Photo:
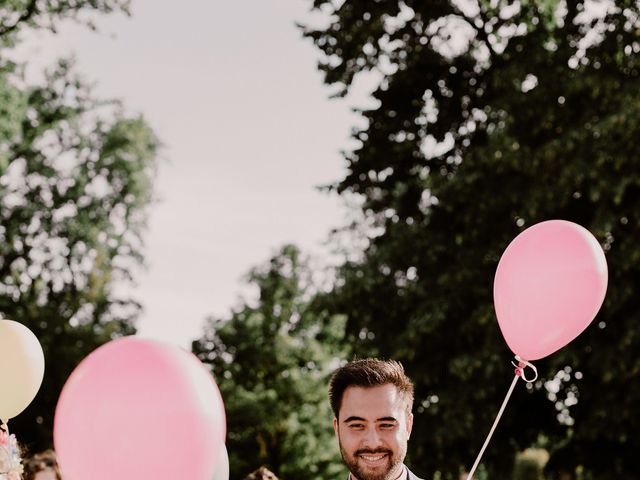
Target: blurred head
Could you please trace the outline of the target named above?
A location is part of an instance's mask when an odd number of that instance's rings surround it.
[[[20,470],[21,472],[21,451],[14,434],[9,435],[6,430],[6,425],[2,424],[0,427],[0,480],[21,480]]]
[[[272,472],[263,466],[258,469],[247,476],[244,480],[278,480],[277,476]]]
[[[36,454],[24,462],[24,480],[62,480],[62,476],[58,465],[56,455],[53,450],[46,450],[46,451]]]
[[[334,413],[333,425],[339,443],[342,456],[352,475],[358,480],[396,480],[403,472],[403,464],[407,450],[407,444],[412,428],[413,416],[411,412],[413,401],[413,386],[399,362],[374,359],[363,359],[350,362],[336,371],[331,379],[329,393],[331,405]]]

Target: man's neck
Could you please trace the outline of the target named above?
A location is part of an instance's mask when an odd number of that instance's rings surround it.
[[[403,478],[407,475],[407,470],[405,466],[403,465],[401,470],[398,476],[393,479],[394,480],[399,480]],[[350,471],[348,480],[358,480]]]

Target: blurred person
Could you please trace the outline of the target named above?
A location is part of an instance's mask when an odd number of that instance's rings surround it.
[[[46,450],[33,456],[24,462],[24,480],[62,480],[62,475],[57,462],[57,458],[55,452],[52,450]]]
[[[244,480],[278,480],[278,477],[272,472],[268,469],[263,466],[258,469],[247,476]]]
[[[4,423],[0,427],[0,480],[21,480],[23,468],[20,450],[15,435],[8,433],[8,429]]]
[[[414,390],[412,382],[406,375],[400,362],[375,359],[360,359],[349,362],[335,371],[330,381],[329,390],[329,397],[334,416],[333,425],[343,460],[350,471],[349,480],[420,480],[404,464],[413,422],[412,411]]]

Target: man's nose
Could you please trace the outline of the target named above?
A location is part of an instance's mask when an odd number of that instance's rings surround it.
[[[365,442],[365,446],[371,448],[375,448],[381,445],[381,436],[376,428],[368,428],[366,432],[364,440]]]

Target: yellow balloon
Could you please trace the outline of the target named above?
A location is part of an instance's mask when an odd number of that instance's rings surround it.
[[[23,324],[10,320],[0,319],[0,384],[1,388],[0,401],[0,419],[4,423],[21,413],[31,402],[40,388],[44,374],[44,355],[40,344],[36,336]]]

